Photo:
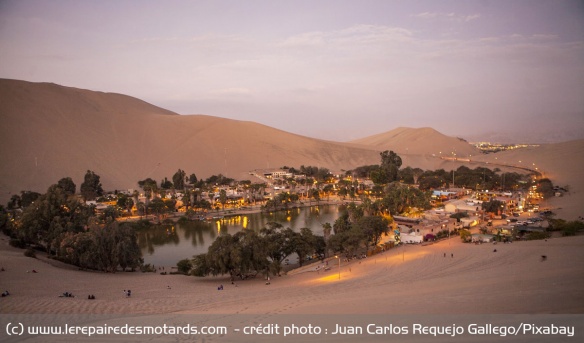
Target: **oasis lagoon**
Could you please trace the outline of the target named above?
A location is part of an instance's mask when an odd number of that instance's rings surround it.
[[[270,222],[277,222],[285,228],[290,228],[298,232],[301,228],[308,227],[317,235],[323,235],[323,229],[322,225],[328,222],[332,225],[342,212],[340,205],[318,205],[320,206],[302,207],[283,211],[258,213],[226,217],[209,221],[190,221],[186,223],[175,223],[171,225],[154,225],[149,228],[137,231],[139,245],[142,251],[144,262],[156,266],[176,266],[177,261],[207,252],[209,247],[220,234],[228,233],[232,235],[241,230],[250,230],[259,231]]]

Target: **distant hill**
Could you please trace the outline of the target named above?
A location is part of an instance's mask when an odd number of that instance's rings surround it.
[[[466,157],[479,154],[480,151],[462,139],[447,136],[431,128],[407,128],[401,127],[390,131],[351,141],[351,143],[369,146],[378,150],[392,150],[400,154],[411,154],[416,155],[433,154],[436,156],[451,156]]]
[[[379,163],[379,154],[373,149],[305,137],[274,129],[260,124],[201,115],[179,115],[125,95],[90,91],[45,83],[37,83],[0,79],[0,112],[2,123],[0,127],[0,159],[2,163],[0,170],[0,202],[5,204],[10,195],[25,190],[44,192],[48,186],[67,176],[72,177],[78,188],[87,169],[98,173],[106,190],[137,188],[137,181],[149,177],[159,181],[165,177],[170,178],[179,168],[203,178],[220,173],[235,178],[249,178],[247,172],[254,169],[270,167],[314,165],[335,170],[350,169],[360,165]]]

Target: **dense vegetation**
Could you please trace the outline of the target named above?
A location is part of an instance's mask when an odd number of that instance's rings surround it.
[[[45,251],[52,257],[83,268],[99,270],[107,272],[115,272],[118,268],[135,270],[142,263],[141,254],[134,230],[120,225],[104,217],[100,219],[96,215],[94,207],[86,205],[75,197],[75,186],[70,178],[64,178],[57,183],[49,187],[46,193],[34,198],[34,201],[22,201],[31,194],[22,193],[22,197],[16,196],[12,197],[7,210],[3,210],[0,219],[0,224],[4,233],[11,237],[11,244],[20,247],[31,246]],[[84,198],[89,198],[99,195],[99,177],[89,170],[85,178],[90,184],[83,183]]]
[[[473,169],[463,166],[451,171],[439,170],[431,171],[408,167],[401,169],[402,159],[392,151],[380,152],[380,165],[361,166],[347,172],[338,180],[327,169],[313,166],[281,167],[293,174],[302,176],[271,180],[283,190],[265,200],[267,184],[247,180],[237,181],[219,174],[203,180],[180,169],[170,178],[164,178],[159,182],[149,178],[136,182],[143,192],[104,194],[99,176],[88,169],[79,191],[84,200],[109,201],[109,206],[98,213],[75,196],[76,186],[69,176],[60,180],[43,194],[25,191],[12,196],[6,207],[0,209],[0,224],[4,232],[11,236],[13,245],[25,247],[30,246],[47,251],[53,257],[81,267],[106,271],[138,267],[141,262],[140,249],[136,242],[135,228],[141,225],[119,225],[115,222],[118,217],[132,214],[157,216],[159,223],[167,212],[176,212],[180,201],[185,211],[184,221],[194,219],[199,210],[225,209],[231,203],[226,190],[232,190],[244,195],[243,202],[254,203],[259,200],[266,211],[286,209],[303,199],[318,202],[332,195],[360,201],[360,205],[351,204],[334,224],[325,223],[325,237],[315,236],[306,228],[297,233],[273,223],[259,232],[243,232],[219,237],[207,254],[181,261],[181,271],[195,275],[228,274],[240,276],[250,273],[279,274],[283,259],[296,252],[302,265],[306,256],[316,254],[341,253],[351,255],[358,251],[369,250],[377,245],[382,234],[387,232],[393,215],[415,216],[430,208],[431,190],[451,186],[479,189],[513,189],[526,188],[531,185],[530,176],[479,167]],[[554,187],[548,179],[541,179],[536,183],[540,192],[548,196],[553,193]],[[493,200],[482,202],[485,212],[497,213],[503,203]],[[574,225],[557,223],[566,236],[578,230]],[[370,179],[374,185],[366,185],[362,178]],[[303,186],[302,190],[296,192],[297,186]]]
[[[299,263],[303,266],[306,256],[316,254],[320,256],[324,255],[324,242],[322,236],[315,236],[309,228],[303,228],[299,232],[295,232],[289,228],[284,229],[279,223],[269,223],[267,227],[257,232],[250,230],[241,231],[233,235],[225,234],[218,237],[208,249],[208,253],[195,256],[190,263],[190,273],[197,276],[228,274],[232,277],[245,278],[260,273],[277,275],[281,274],[283,261],[295,252],[299,257]],[[182,268],[185,272],[184,262]]]

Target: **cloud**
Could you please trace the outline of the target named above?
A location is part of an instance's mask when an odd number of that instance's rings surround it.
[[[458,14],[454,12],[447,13],[441,12],[424,12],[416,14],[410,16],[416,18],[427,20],[445,20],[455,22],[469,22],[477,19],[482,16],[479,14],[472,14],[468,15]]]
[[[277,44],[278,46],[283,47],[290,47],[313,46],[319,46],[325,44],[325,35],[321,32],[308,32],[286,38],[285,40]]]
[[[530,37],[533,39],[538,40],[553,40],[558,38],[558,36],[557,35],[547,34],[534,34]]]
[[[472,15],[466,15],[468,16],[464,17],[464,21],[466,22],[474,20],[480,18],[480,14],[474,14]]]
[[[290,47],[294,48],[303,47],[321,47],[326,45],[331,46],[335,46],[360,44],[375,44],[385,42],[398,42],[411,41],[413,36],[413,32],[407,29],[399,27],[391,27],[379,25],[364,25],[354,25],[343,29],[326,32],[317,31],[304,33],[285,38],[284,40],[276,44],[277,47]]]

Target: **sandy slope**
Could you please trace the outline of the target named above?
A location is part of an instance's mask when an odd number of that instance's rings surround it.
[[[332,270],[327,272],[308,272],[273,279],[269,287],[258,279],[238,282],[238,287],[233,287],[226,278],[197,278],[184,276],[135,273],[102,274],[55,267],[36,259],[24,257],[21,251],[8,246],[5,238],[1,243],[2,266],[6,269],[0,276],[0,288],[9,290],[13,295],[1,299],[1,313],[94,313],[162,314],[166,313],[265,314],[414,313],[424,314],[435,313],[583,313],[584,306],[584,235],[574,238],[556,238],[545,241],[521,242],[494,245],[490,244],[477,245],[463,244],[455,238],[429,246],[409,246],[392,250],[360,262],[343,263],[339,282],[337,260],[330,260]],[[76,298],[58,298],[65,290],[77,294]],[[130,288],[133,293],[131,298],[124,297],[122,290]],[[224,283],[225,291],[217,292],[216,286]],[[86,299],[88,294],[95,294],[97,299],[92,301]],[[547,261],[541,262],[541,254],[549,256]],[[34,268],[39,273],[26,273]]]
[[[0,161],[0,203],[6,203],[10,196],[23,190],[42,192],[62,177],[71,176],[79,188],[87,169],[99,174],[105,190],[137,188],[137,181],[150,177],[158,181],[166,177],[170,178],[179,168],[203,178],[220,173],[238,179],[248,179],[250,170],[286,166],[313,165],[339,171],[359,166],[379,163],[379,150],[393,150],[399,153],[405,166],[419,167],[423,169],[455,169],[464,163],[472,168],[497,163],[533,168],[537,167],[557,185],[570,185],[572,200],[554,199],[551,206],[562,207],[563,215],[569,219],[578,218],[584,198],[584,179],[581,171],[584,166],[584,140],[548,145],[502,153],[481,155],[475,149],[458,138],[445,136],[430,128],[411,129],[401,128],[348,143],[331,142],[292,134],[256,123],[232,120],[202,115],[179,115],[125,95],[90,91],[50,84],[0,79],[0,140]],[[469,158],[480,163],[451,162],[439,158],[454,153],[459,157]]]
[[[351,141],[351,143],[360,144],[373,147],[381,151],[386,150],[392,150],[400,154],[428,155],[445,156],[454,156],[465,157],[477,155],[481,152],[478,149],[459,138],[446,136],[431,128],[408,128],[400,127],[390,131]]]
[[[64,87],[52,84],[40,84],[9,80],[0,80],[0,113],[2,117],[0,159],[5,162],[0,170],[0,200],[3,204],[13,193],[28,190],[43,192],[62,177],[71,176],[79,187],[87,169],[97,172],[106,190],[136,188],[137,181],[149,177],[160,180],[164,177],[170,178],[179,168],[202,177],[220,173],[236,178],[246,178],[249,171],[260,168],[288,166],[313,165],[338,170],[377,162],[379,153],[369,148],[357,147],[347,144],[324,141],[292,134],[259,124],[200,115],[180,116],[130,97]]]

